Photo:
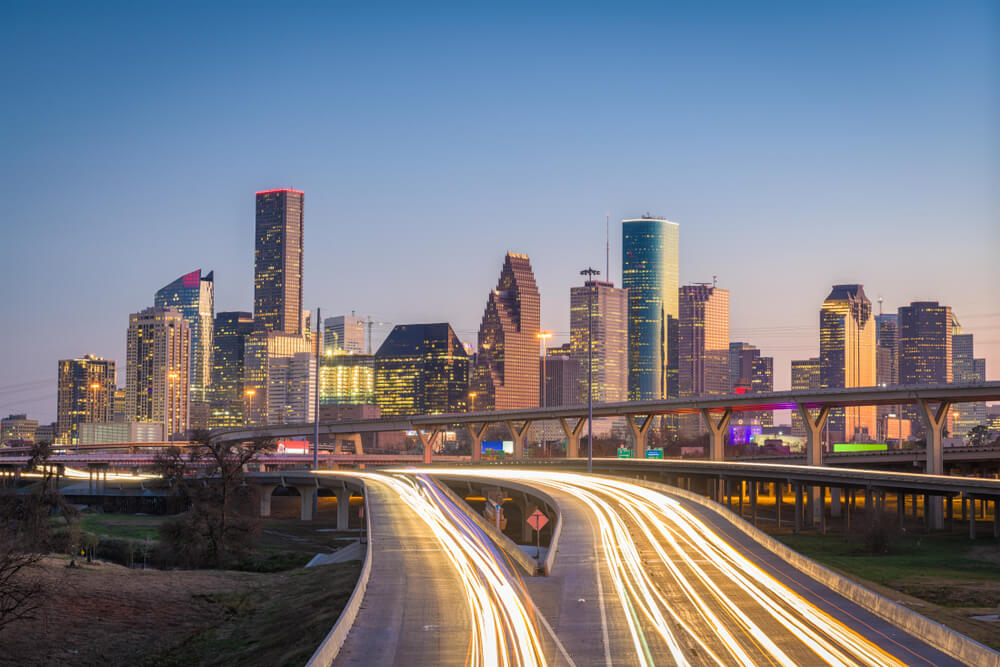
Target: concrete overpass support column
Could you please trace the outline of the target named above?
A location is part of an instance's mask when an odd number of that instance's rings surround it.
[[[1000,538],[1000,499],[996,499],[993,504],[993,535],[994,539]]]
[[[432,463],[433,447],[436,441],[440,431],[440,427],[434,427],[428,435],[424,430],[417,428],[417,433],[423,446],[423,463],[428,464]]]
[[[350,490],[345,487],[337,491],[336,495],[337,501],[337,531],[346,531],[349,527],[349,515],[351,492]]]
[[[831,497],[831,513],[830,511],[831,518],[838,518],[842,515],[841,506],[841,498],[843,491],[843,489],[835,487],[831,487],[830,491]]]
[[[819,520],[821,534],[826,535],[826,514],[825,510],[826,490],[827,490],[825,486],[821,486],[819,496],[820,522]]]
[[[710,455],[710,460],[715,461],[723,461],[725,449],[725,437],[732,414],[732,408],[726,408],[718,420],[713,417],[711,412],[704,408],[699,411],[703,420],[710,432],[712,439]]]
[[[511,434],[514,444],[513,458],[517,459],[524,458],[524,447],[526,437],[532,423],[532,420],[525,420],[523,424],[520,428],[512,421],[505,422]]]
[[[783,488],[781,482],[774,483],[774,493],[776,508],[776,519],[777,527],[780,529],[782,525],[781,517]]]
[[[950,496],[945,499],[945,509],[947,529],[950,532],[954,531],[954,498]],[[914,496],[913,509],[915,516],[916,510],[916,496]]]
[[[299,492],[301,499],[301,507],[300,518],[304,521],[311,521],[314,517],[313,513],[314,497],[317,491],[317,484],[309,485],[304,485],[295,487]]]
[[[751,507],[752,524],[756,527],[758,514],[757,511],[757,507],[758,485],[756,481],[750,483],[750,497],[749,499]]]
[[[565,418],[560,418],[559,421],[567,439],[566,454],[566,458],[579,458],[580,435],[586,422],[586,418],[578,418],[574,426]]]
[[[646,444],[646,437],[654,421],[654,415],[649,414],[642,420],[639,415],[626,415],[627,422],[631,430],[634,440],[636,451],[636,457],[645,458],[647,449]],[[636,424],[636,418],[640,418],[641,423]]]
[[[803,489],[801,483],[795,483],[795,510],[794,533],[798,534],[801,530],[803,503]]]
[[[963,498],[963,502],[970,504],[969,519],[969,540],[976,540],[976,527],[975,500],[971,498]]]
[[[271,516],[271,497],[276,485],[263,485],[258,487],[260,495],[259,500],[259,514],[260,518],[267,518]]]
[[[823,458],[821,434],[831,410],[830,406],[820,406],[818,410],[814,415],[811,408],[799,402],[796,407],[798,413],[806,427],[806,465],[823,466]],[[822,509],[822,505],[819,500],[817,487],[811,487],[810,494],[810,503],[812,507],[811,521],[816,522],[820,517],[819,513]]]
[[[471,460],[475,463],[480,462],[482,457],[482,438],[489,424],[485,422],[481,424],[467,424],[466,427],[472,439],[471,448]]]
[[[899,522],[899,526],[901,530],[904,528],[905,522],[905,494],[900,491],[897,495],[897,511]]]
[[[359,433],[349,434],[345,439],[353,443],[356,455],[364,455],[364,449],[361,434]]]
[[[918,399],[918,410],[924,424],[927,450],[926,474],[944,475],[943,464],[943,432],[951,406],[950,402],[942,401],[935,409],[927,399]],[[937,497],[930,498],[930,507],[925,506],[925,513],[929,519],[931,529],[939,530],[943,527],[942,506],[941,499]]]

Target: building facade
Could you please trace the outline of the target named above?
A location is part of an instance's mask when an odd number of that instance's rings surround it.
[[[942,384],[952,382],[953,365],[952,352],[952,332],[955,322],[950,307],[942,306],[937,302],[913,302],[908,306],[898,308],[899,332],[898,354],[899,374],[899,383],[903,385],[922,384]],[[914,406],[902,406],[902,414],[910,423],[911,434],[919,438],[924,432],[922,419]],[[953,432],[953,415],[948,415],[946,430]]]
[[[711,285],[697,284],[681,286],[679,291],[678,346],[678,388],[680,396],[724,395],[730,392],[729,359],[729,292]],[[700,434],[705,428],[699,415],[682,415],[678,421],[681,435],[689,437]]]
[[[0,420],[0,446],[23,444],[33,444],[36,440],[36,434],[38,427],[38,420],[27,419],[27,414],[12,414],[7,417]]]
[[[103,423],[112,421],[113,417],[116,382],[116,361],[106,360],[92,355],[86,355],[80,358],[62,360],[58,361],[57,428],[56,442],[63,444],[75,444],[79,442],[80,433],[79,428],[82,423]]]
[[[191,340],[190,369],[190,397],[192,402],[206,402],[210,400],[210,390],[212,379],[212,367],[214,320],[214,271],[202,277],[200,269],[184,275],[157,291],[154,297],[154,307],[172,307],[179,311],[189,324]]]
[[[244,392],[244,359],[246,339],[254,330],[252,313],[241,311],[226,311],[215,314],[213,330],[212,391],[210,427],[214,428],[242,426],[245,422],[245,408],[248,402]]]
[[[365,322],[364,318],[354,316],[343,315],[327,318],[324,322],[324,352],[339,350],[356,354],[362,354],[366,352],[365,341]]]
[[[478,335],[478,346],[471,384],[477,395],[476,404],[478,410],[498,410],[537,407],[539,398],[539,364],[540,298],[529,259],[526,255],[508,252],[496,288],[490,292]]]
[[[375,354],[375,398],[382,416],[398,416],[418,414],[437,414],[466,411],[469,392],[469,359],[461,342],[448,323],[396,325]],[[477,398],[476,408],[480,409]]]
[[[300,424],[314,421],[315,417],[316,358],[311,350],[287,356],[276,356],[268,358],[267,424]]]
[[[834,285],[831,292],[822,305],[820,312],[820,374],[821,388],[871,387],[875,385],[876,374],[875,323],[872,313],[871,303],[860,284]],[[828,425],[830,436],[835,442],[862,442],[874,439],[877,435],[877,412],[875,406],[853,406],[846,408],[836,408],[831,411]]]
[[[190,326],[178,309],[166,307],[152,307],[130,315],[127,339],[126,400],[127,422],[151,422],[163,424],[167,437],[184,436],[189,428],[190,358]]]
[[[628,400],[628,353],[627,292],[623,289],[616,289],[610,282],[588,281],[582,286],[572,287],[570,293],[570,340],[571,358],[578,367],[578,398],[570,404],[581,404],[587,402],[588,372],[587,368],[588,360],[592,358],[592,398],[594,402],[619,402]],[[592,331],[593,356],[589,356],[588,342]]]
[[[791,365],[791,391],[811,391],[821,388],[821,363],[818,357],[801,360],[792,360]],[[806,435],[806,426],[794,409],[791,416],[792,428],[792,434],[801,437]]]
[[[622,221],[622,287],[628,291],[628,366],[629,370],[628,391],[630,400],[647,400],[678,396],[677,375],[678,361],[676,349],[679,280],[678,273],[679,224],[664,219],[644,217]]]
[[[256,330],[245,337],[243,394],[246,400],[245,405],[246,423],[250,425],[262,425],[270,423],[286,423],[272,421],[269,415],[270,410],[277,400],[270,397],[271,387],[278,387],[270,382],[270,371],[273,366],[272,362],[278,359],[289,358],[302,353],[313,353],[312,342],[302,334],[290,334],[275,330],[269,331]],[[279,388],[281,394],[285,396],[285,389]],[[284,413],[284,407],[279,412]]]
[[[333,351],[328,348],[320,360],[320,405],[375,405],[374,355],[347,352],[339,350]]]
[[[986,358],[974,358],[974,341],[973,334],[952,334],[953,381],[957,383],[967,383],[986,382]],[[986,402],[956,403],[952,408],[954,416],[952,433],[953,437],[966,437],[969,431],[978,425],[986,423],[987,413]]]
[[[567,406],[580,405],[582,400],[586,400],[586,394],[580,391],[580,378],[585,369],[572,355],[571,343],[566,343],[559,346],[546,348],[546,353],[544,366],[544,396],[540,397],[539,405],[550,406]]]
[[[303,334],[302,293],[304,215],[304,192],[288,189],[276,189],[256,192],[255,263],[254,288],[254,319],[256,328],[265,331],[276,331],[288,334]]]

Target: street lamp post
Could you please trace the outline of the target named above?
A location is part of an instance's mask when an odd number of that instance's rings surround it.
[[[541,407],[547,407],[547,398],[546,394],[547,384],[546,359],[547,355],[547,348],[546,346],[547,340],[553,336],[552,332],[542,331],[535,335],[539,338],[542,351],[541,398]],[[546,457],[548,456],[546,430],[544,427],[542,430],[543,448]]]
[[[594,289],[593,285],[588,292],[588,409],[588,457],[587,468],[588,474],[592,473],[593,457],[593,438],[592,423],[593,419],[592,408],[593,397],[592,386],[593,354],[592,338],[593,334],[592,305]],[[588,277],[588,281],[593,282],[594,276],[600,275],[600,271],[589,267],[579,273]]]
[[[97,409],[96,392],[101,386],[99,383],[95,382],[89,385],[91,391],[90,396],[90,418],[91,422],[95,423],[98,421],[97,414]],[[76,452],[79,453],[80,435],[78,431],[77,436],[77,441]]]
[[[470,401],[469,408],[468,412],[473,412],[475,411],[474,407],[474,403],[475,399],[478,395],[478,393],[474,391],[470,391],[468,394]]]
[[[249,403],[248,405],[246,417],[244,421],[248,426],[252,417],[253,399],[256,392],[254,388],[250,388],[245,390],[245,394],[248,398]]]

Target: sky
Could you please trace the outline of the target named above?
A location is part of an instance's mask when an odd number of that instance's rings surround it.
[[[731,339],[754,343],[775,359],[775,389],[789,388],[789,361],[818,354],[818,309],[834,283],[859,283],[889,311],[918,299],[951,305],[987,363],[987,379],[1000,379],[1000,5],[992,1],[950,2],[404,3],[134,3],[4,2],[0,8],[0,225],[0,304],[0,413],[24,412],[45,422],[55,419],[57,360],[91,353],[117,360],[123,384],[128,315],[152,304],[154,291],[192,269],[215,270],[217,310],[252,310],[254,191],[291,186],[305,191],[304,306],[330,315],[354,312],[388,324],[447,321],[471,343],[507,250],[529,254],[542,297],[542,326],[568,339],[569,289],[588,265],[605,270],[605,215],[611,220],[611,279],[621,284],[620,220],[648,213],[680,223],[680,282],[712,282],[731,291]]]

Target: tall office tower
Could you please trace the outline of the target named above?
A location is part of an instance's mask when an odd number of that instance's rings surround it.
[[[679,287],[678,350],[679,364],[678,383],[680,396],[694,396],[728,394],[730,389],[729,366],[729,291],[711,285],[697,284]],[[680,432],[685,437],[700,434],[704,428],[699,415],[683,415],[678,420]]]
[[[870,302],[860,284],[849,285],[835,285],[821,307],[820,316],[820,332],[821,388],[874,387],[876,377],[875,326]],[[877,412],[875,406],[853,406],[832,409],[829,418],[829,436],[839,442],[871,440],[877,436]]]
[[[571,343],[566,343],[559,346],[547,348],[544,366],[545,375],[544,382],[544,396],[540,396],[539,405],[548,406],[568,406],[579,405],[586,400],[586,392],[580,390],[581,383],[580,376],[586,372],[586,366],[573,357]]]
[[[756,346],[743,342],[731,342],[729,346],[728,364],[729,368],[729,393],[743,393],[751,390],[751,380],[753,373],[753,361],[760,357],[760,351]]]
[[[245,400],[245,422],[250,425],[260,425],[272,423],[269,413],[271,407],[277,402],[269,396],[273,386],[270,380],[270,371],[274,360],[292,357],[298,354],[313,352],[312,342],[301,334],[290,334],[275,330],[269,331],[256,330],[245,336],[243,365],[244,363],[243,388]],[[258,326],[255,318],[254,325]]]
[[[247,398],[244,393],[244,358],[246,337],[253,332],[254,324],[251,312],[227,311],[217,313],[214,321],[213,340],[212,391],[210,428],[242,426],[245,422],[245,409]]]
[[[804,360],[792,360],[791,365],[791,390],[804,392],[816,390],[821,387],[820,372],[821,364],[820,359],[817,357]],[[799,415],[793,409],[792,414],[792,434],[798,436],[806,436],[806,428]]]
[[[899,335],[897,314],[880,314],[875,316],[876,324],[876,385],[883,387],[893,386],[899,383],[898,362],[898,343]],[[880,442],[890,437],[890,428],[894,425],[898,425],[898,416],[901,406],[881,405],[876,407],[878,431],[877,438]],[[898,439],[900,434],[894,431],[892,436]],[[890,423],[890,414],[895,421]]]
[[[256,193],[256,210],[254,300],[254,319],[257,330],[276,331],[291,334],[303,334],[302,295],[303,253],[303,222],[304,192],[288,189],[276,189]]]
[[[214,313],[214,271],[202,277],[200,269],[184,275],[157,291],[154,298],[154,307],[172,307],[178,310],[189,324],[191,340],[190,369],[190,402],[205,402],[210,399],[209,390],[212,378],[212,368]],[[207,423],[196,426],[205,427]]]
[[[477,395],[476,410],[496,410],[537,407],[539,398],[539,356],[540,298],[529,259],[526,255],[508,252],[496,288],[490,292],[478,336],[478,348],[471,384]]]
[[[340,350],[352,353],[362,354],[366,352],[365,343],[365,318],[344,315],[326,318],[324,322],[324,353],[334,350]]]
[[[178,309],[166,307],[152,307],[130,315],[127,340],[126,393],[127,420],[131,422],[150,422],[163,424],[166,436],[185,435],[189,427],[190,355],[190,326]]]
[[[0,420],[0,447],[9,445],[14,446],[20,444],[34,444],[38,427],[38,420],[27,419],[27,414],[12,414],[7,417]]]
[[[114,392],[113,405],[113,411],[112,422],[125,422],[129,421],[128,417],[127,402],[127,395],[125,387],[116,387]]]
[[[316,358],[310,350],[287,356],[276,356],[268,358],[267,424],[300,424],[314,421],[315,411]]]
[[[899,330],[899,346],[898,350],[899,380],[900,385],[942,384],[951,382],[953,369],[952,350],[952,330],[954,323],[950,307],[942,306],[937,302],[913,302],[909,305],[898,308]],[[911,432],[918,437],[924,432],[922,419],[914,406],[903,406],[902,415],[911,422]],[[948,415],[946,428],[950,433],[953,429],[953,416]]]
[[[678,307],[678,270],[679,224],[662,219],[645,217],[622,221],[622,287],[628,291],[628,366],[629,370],[628,391],[630,400],[659,399],[678,395],[677,372],[679,362],[676,350]]]
[[[374,405],[374,355],[351,353],[338,350],[332,351],[328,349],[321,358],[320,367],[320,405]]]
[[[952,334],[953,379],[954,383],[970,383],[985,382],[985,358],[974,358],[974,343],[972,334]],[[956,403],[952,408],[954,415],[952,433],[953,437],[965,437],[971,429],[978,425],[986,423],[987,413],[986,402]]]
[[[587,399],[588,373],[588,337],[592,334],[593,349],[592,358],[592,397],[594,402],[619,402],[627,400],[628,380],[627,292],[623,289],[616,289],[611,282],[586,281],[583,286],[572,287],[570,291],[570,335],[571,357],[579,366],[579,400],[574,400],[575,405],[585,403]]]
[[[57,422],[56,442],[64,444],[74,444],[79,442],[80,432],[80,424],[111,422],[113,415],[113,405],[116,382],[116,361],[106,360],[92,355],[86,355],[80,358],[63,360],[58,361]]]
[[[753,360],[752,365],[750,383],[750,389],[752,393],[763,393],[773,391],[773,357],[768,357],[760,356]],[[773,416],[773,411],[766,410],[752,412],[752,417],[758,419],[762,427],[769,427],[774,425]]]
[[[469,389],[469,361],[463,345],[448,323],[396,325],[375,354],[375,398],[383,416],[454,413],[466,411]],[[477,398],[476,409],[481,409]]]

